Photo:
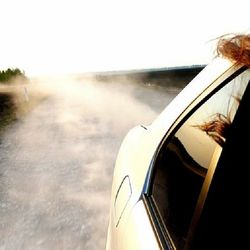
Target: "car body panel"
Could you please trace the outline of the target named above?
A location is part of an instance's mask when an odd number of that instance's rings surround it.
[[[130,130],[123,141],[118,154],[114,171],[111,196],[110,218],[108,232],[106,249],[159,249],[160,245],[147,213],[141,197],[148,185],[152,162],[159,146],[165,136],[171,129],[173,125],[187,110],[193,106],[195,100],[201,98],[204,92],[211,87],[214,88],[236,71],[243,66],[221,58],[217,58],[204,69],[187,85],[149,126],[138,126]],[[118,215],[113,211],[117,211],[116,205],[117,201],[121,204],[119,210]],[[133,235],[136,235],[137,239],[133,239]],[[125,184],[125,188],[122,188],[123,184]]]
[[[161,249],[160,243],[155,240],[155,233],[152,229],[151,223],[147,212],[142,200],[139,200],[131,211],[130,215],[126,221],[123,220],[119,226],[119,231],[129,232],[129,234],[117,234],[113,231],[108,233],[108,239],[106,249],[136,249],[151,250],[155,249],[156,250]]]

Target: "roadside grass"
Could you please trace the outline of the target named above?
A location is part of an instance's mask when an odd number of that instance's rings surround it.
[[[31,92],[27,93],[26,88],[22,87],[13,87],[9,88],[7,87],[3,87],[1,88],[0,89],[0,136],[8,127],[8,126],[17,120],[22,118],[27,114],[30,112],[45,99],[46,99],[46,96],[41,96],[39,97]]]
[[[16,119],[16,111],[15,113],[16,107],[14,97],[10,92],[4,91],[5,92],[0,92],[0,133],[5,128],[13,121]]]

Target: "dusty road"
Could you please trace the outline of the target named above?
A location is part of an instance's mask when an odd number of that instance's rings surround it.
[[[148,86],[94,83],[79,81],[73,81],[49,89],[50,94],[48,98],[38,106],[33,111],[11,126],[0,139],[0,249],[26,249],[51,249],[55,250],[74,249],[104,250],[105,246],[106,234],[108,222],[109,202],[112,175],[115,158],[122,140],[128,129],[138,124],[149,124],[177,92],[168,92],[161,88],[153,88]]]

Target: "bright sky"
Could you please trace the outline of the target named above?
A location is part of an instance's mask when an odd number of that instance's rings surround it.
[[[250,7],[250,0],[231,1],[227,0],[212,0],[208,1],[194,0],[162,0],[67,0],[0,0],[1,13],[0,18],[0,69],[17,67],[26,72],[28,76],[61,73],[78,73],[92,71],[97,71],[152,68],[207,63],[212,56],[210,40],[226,33],[249,31],[250,25],[249,13]]]

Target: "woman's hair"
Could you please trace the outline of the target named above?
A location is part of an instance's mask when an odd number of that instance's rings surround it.
[[[245,65],[249,67],[250,67],[250,35],[227,35],[220,37],[220,38],[217,44],[217,54],[228,59]]]
[[[221,37],[218,41],[217,46],[217,54],[228,59],[247,66],[250,67],[250,35],[236,35],[230,36],[226,35]],[[216,142],[221,146],[223,146],[233,120],[230,118],[230,114],[229,110],[227,115],[219,114],[221,113],[216,113],[209,121],[199,125],[195,125],[194,127],[198,128],[209,136]],[[240,102],[240,97],[233,97],[238,105]]]
[[[202,124],[192,126],[198,128],[204,132],[209,136],[216,142],[221,146],[223,146],[230,127],[232,122],[230,118],[230,117],[224,115],[219,113],[216,113],[211,120]]]

